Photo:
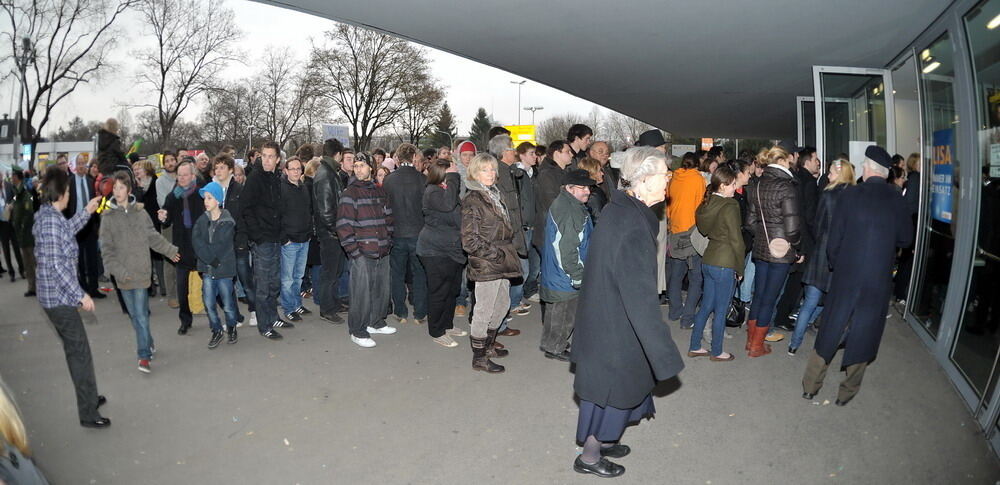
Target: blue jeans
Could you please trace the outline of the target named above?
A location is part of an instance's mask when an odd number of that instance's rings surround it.
[[[136,334],[137,348],[138,359],[150,360],[152,354],[151,349],[154,343],[151,335],[149,323],[148,288],[141,288],[139,289],[120,290]]]
[[[745,259],[745,266],[742,280],[739,286],[739,297],[742,302],[749,303],[752,301],[755,277],[755,266],[750,255],[753,253],[748,253]]]
[[[754,259],[755,269],[754,299],[751,306],[749,320],[755,320],[758,327],[768,327],[773,316],[776,303],[781,293],[789,271],[792,265],[788,263],[773,263]]]
[[[521,280],[522,284],[511,285],[509,293],[510,295],[510,309],[512,310],[521,304],[525,294],[524,289],[525,285],[524,281],[526,276],[522,276]],[[528,258],[520,258],[520,262],[522,275],[528,275],[530,267],[530,262]]]
[[[524,294],[530,296],[538,292],[540,271],[540,252],[530,243],[533,237],[534,229],[529,229],[526,233],[526,243],[529,246],[528,251],[529,269],[526,275],[524,287]]]
[[[459,294],[456,300],[456,306],[460,305],[468,307],[469,295],[469,283],[467,279],[465,266],[463,266],[461,277],[461,281]]]
[[[427,278],[423,267],[416,254],[417,238],[393,238],[393,245],[389,257],[391,276],[390,282],[393,313],[400,318],[406,318],[408,314],[406,303],[407,290],[405,280],[407,267],[412,275],[413,307],[414,317],[418,319],[425,318],[428,313]]]
[[[805,285],[804,296],[803,302],[800,308],[793,335],[789,347],[795,349],[801,346],[806,331],[808,326],[820,312],[821,308],[818,306],[823,294],[821,290],[812,285]]]
[[[307,267],[312,283],[313,290],[312,292],[314,304],[318,307],[321,307],[320,300],[320,293],[319,288],[321,288],[321,276],[323,267],[322,264],[318,264]]]
[[[237,275],[240,285],[243,287],[248,304],[248,308],[250,312],[255,312],[255,288],[252,274],[250,250],[236,250]]]
[[[255,299],[259,333],[264,334],[271,330],[278,318],[277,309],[277,303],[280,293],[280,245],[276,243],[256,243],[253,247],[253,271],[255,291]]]
[[[700,350],[704,329],[710,313],[714,313],[712,327],[711,355],[718,356],[722,353],[725,334],[725,325],[726,317],[735,287],[735,271],[730,268],[725,268],[702,263],[702,271],[704,278],[704,289],[701,307],[695,318],[689,347],[690,351]]]
[[[210,327],[213,332],[223,332],[223,327],[216,311],[216,306],[217,298],[221,300],[224,314],[226,318],[226,325],[230,328],[235,328],[237,323],[237,315],[235,297],[232,278],[215,278],[203,273],[202,288],[203,300],[206,313],[208,316]]]
[[[308,242],[297,243],[292,241],[281,246],[281,279],[280,300],[285,314],[290,314],[302,306],[301,289],[302,279],[304,275],[309,246]]]
[[[681,328],[691,328],[694,323],[695,314],[701,296],[702,280],[701,256],[695,254],[685,259],[669,258],[669,265],[670,271],[668,289],[668,295],[670,300],[669,311],[669,319],[674,320],[680,320]],[[682,284],[686,274],[688,278],[688,288],[686,301],[682,299]]]

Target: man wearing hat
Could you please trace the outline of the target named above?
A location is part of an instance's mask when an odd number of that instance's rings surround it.
[[[845,189],[839,197],[829,230],[827,253],[833,273],[822,325],[817,336],[814,353],[810,358],[803,379],[803,398],[811,400],[820,389],[828,367],[842,343],[844,347],[841,369],[846,371],[846,379],[841,382],[836,403],[839,407],[845,405],[858,393],[866,367],[876,358],[886,319],[886,314],[893,287],[891,273],[897,247],[908,247],[913,237],[913,228],[904,200],[886,180],[893,159],[882,147],[869,146],[862,166],[864,183]]]
[[[663,136],[661,131],[657,129],[654,129],[643,132],[639,137],[636,143],[636,146],[648,146],[656,149],[661,152],[666,153],[666,145],[667,143]]]
[[[544,230],[544,245],[541,249],[541,269],[540,298],[548,305],[543,315],[543,331],[541,339],[541,348],[547,358],[568,361],[570,356],[566,350],[576,314],[578,292],[583,283],[584,265],[593,224],[586,205],[592,188],[597,184],[584,169],[572,169],[565,173],[562,187],[548,210]]]

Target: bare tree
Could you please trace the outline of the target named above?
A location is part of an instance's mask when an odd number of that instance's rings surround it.
[[[196,98],[212,88],[213,82],[229,61],[236,59],[237,54],[233,46],[241,35],[241,31],[236,27],[233,10],[223,7],[223,0],[144,0],[140,5],[144,24],[153,32],[154,47],[135,53],[142,66],[137,75],[137,82],[147,86],[156,96],[156,102],[140,105],[156,108],[161,142],[168,145],[172,142],[173,130],[180,117]]]
[[[623,146],[630,146],[634,144],[641,133],[654,128],[650,125],[620,113],[612,112],[607,117],[605,121],[605,126],[608,137],[608,142],[616,149]]]
[[[405,91],[413,80],[413,74],[428,63],[424,51],[401,39],[350,25],[338,24],[336,28],[325,33],[330,46],[313,46],[311,60],[312,83],[346,119],[352,127],[354,149],[367,150],[373,134],[397,120],[405,106]]]
[[[541,143],[547,145],[556,140],[565,140],[568,131],[571,126],[578,123],[586,123],[587,121],[584,117],[574,113],[568,113],[561,115],[556,115],[546,119],[539,124],[536,130],[536,140]]]
[[[418,145],[420,141],[427,133],[435,121],[445,94],[443,89],[425,72],[420,72],[413,75],[412,82],[403,89],[403,108],[399,118],[399,126],[405,134],[411,144]]]
[[[294,67],[300,64],[287,46],[283,49],[269,49],[265,55],[261,73],[257,83],[263,106],[263,116],[260,121],[264,136],[284,147],[288,140],[304,129],[303,123],[307,109],[316,105],[309,103],[310,98],[317,97],[316,92],[307,78],[305,72],[298,72]]]
[[[48,123],[55,107],[81,84],[97,79],[101,71],[109,66],[109,55],[115,43],[117,32],[114,25],[121,15],[139,0],[0,0],[0,8],[10,25],[10,30],[0,31],[0,65],[12,64],[14,56],[26,38],[34,50],[34,63],[27,68],[23,82],[25,96],[21,105],[24,120],[36,130],[30,140],[32,161],[40,135]]]

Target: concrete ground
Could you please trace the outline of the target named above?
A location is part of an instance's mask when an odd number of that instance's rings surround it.
[[[101,301],[87,324],[100,390],[110,401],[101,411],[114,422],[108,430],[89,430],[77,425],[74,395],[59,340],[34,299],[23,298],[24,282],[0,281],[0,372],[21,406],[38,463],[56,484],[314,484],[318,483],[455,484],[552,484],[598,482],[597,478],[576,474],[570,467],[578,451],[574,438],[577,414],[569,365],[545,359],[539,350],[540,320],[538,306],[512,324],[524,334],[502,340],[511,351],[505,375],[472,372],[466,338],[457,349],[444,349],[431,341],[424,326],[401,325],[397,335],[376,337],[378,347],[365,350],[350,343],[345,326],[332,326],[311,315],[277,343],[263,339],[252,328],[242,327],[238,344],[208,350],[207,318],[199,315],[189,336],[176,335],[177,315],[158,299],[152,300],[152,325],[158,351],[151,376],[136,371],[133,329],[112,298]],[[1000,480],[1000,465],[941,369],[907,326],[895,317],[888,324],[878,361],[870,368],[860,395],[844,409],[833,405],[840,374],[831,373],[815,402],[802,400],[800,382],[808,352],[790,358],[782,341],[767,358],[748,359],[742,351],[743,333],[725,343],[738,359],[728,364],[692,358],[679,380],[658,388],[656,419],[629,428],[622,439],[634,452],[618,461],[628,469],[618,483],[744,484],[993,484]],[[683,351],[690,332],[673,329],[673,336]]]

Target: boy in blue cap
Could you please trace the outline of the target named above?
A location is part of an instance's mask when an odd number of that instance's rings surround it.
[[[223,336],[223,327],[216,312],[216,300],[221,299],[228,332],[228,344],[237,343],[237,309],[234,297],[233,279],[236,275],[236,262],[234,246],[235,221],[227,210],[220,207],[220,201],[224,200],[223,187],[217,182],[211,182],[198,191],[204,200],[205,212],[195,223],[192,234],[192,242],[197,258],[198,271],[202,273],[202,293],[206,312],[209,318],[212,335],[208,346],[211,350],[219,345]]]

